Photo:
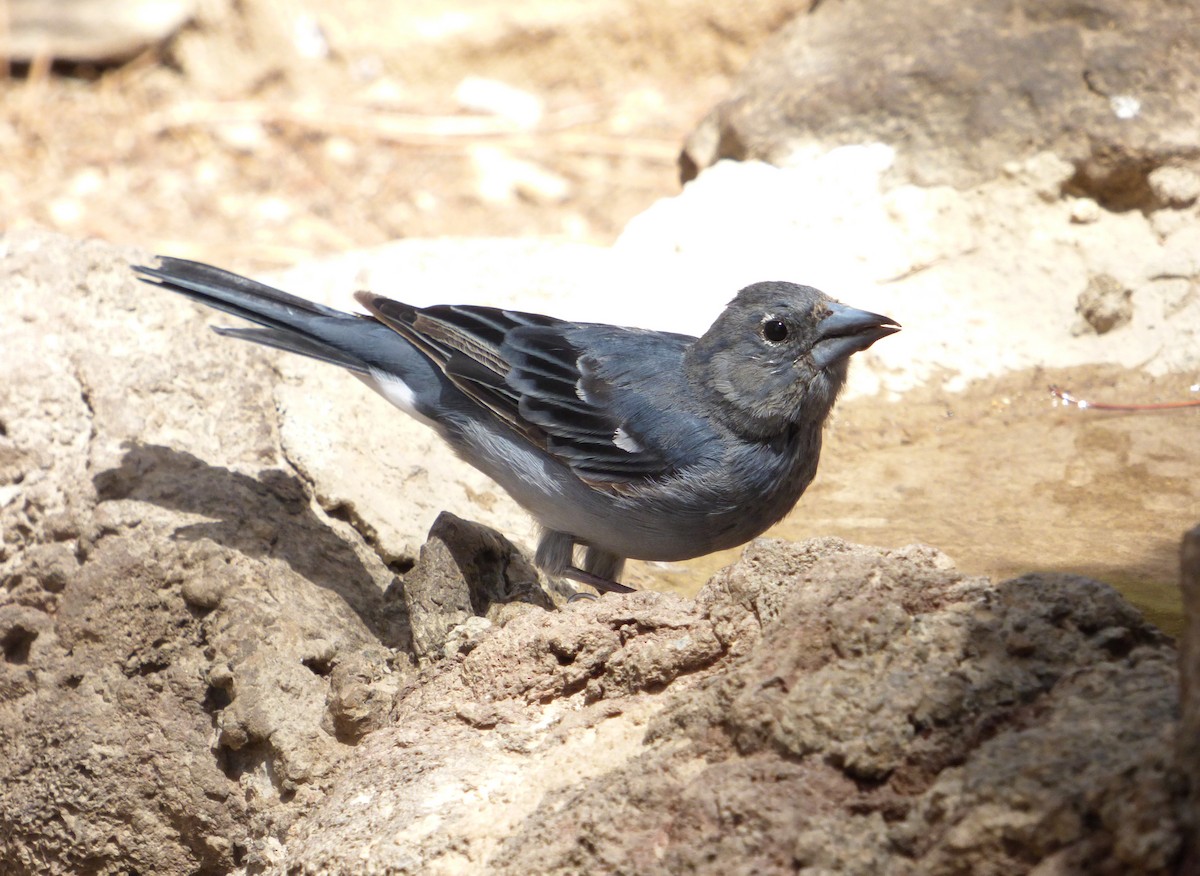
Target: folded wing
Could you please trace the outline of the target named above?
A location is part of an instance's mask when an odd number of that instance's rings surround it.
[[[608,360],[627,351],[640,358],[659,356],[665,382],[690,338],[567,322],[539,315],[486,307],[442,305],[419,309],[383,297],[360,293],[358,299],[375,317],[425,352],[460,390],[485,407],[528,440],[568,465],[580,478],[597,486],[614,486],[670,475],[675,470],[673,460],[683,458],[662,443],[656,424],[655,399],[646,396],[638,380],[617,387]]]

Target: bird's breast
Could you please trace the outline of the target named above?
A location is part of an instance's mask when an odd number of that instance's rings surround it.
[[[615,509],[626,531],[639,533],[626,544],[625,555],[642,559],[671,561],[687,559],[720,550],[735,547],[757,537],[785,516],[795,505],[816,474],[821,444],[821,430],[797,430],[768,442],[741,442],[730,445],[718,461],[683,471],[644,490],[627,493]]]

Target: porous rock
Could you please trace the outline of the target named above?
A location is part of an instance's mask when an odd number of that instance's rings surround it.
[[[923,185],[950,184],[964,188],[994,177],[1008,163],[1046,150],[1055,153],[1075,169],[1066,187],[1114,208],[1153,208],[1165,196],[1175,201],[1178,173],[1195,173],[1190,165],[1200,154],[1200,94],[1191,86],[1200,75],[1200,20],[1187,3],[1133,4],[1109,0],[1083,4],[1022,0],[973,2],[968,9],[953,0],[932,0],[917,5],[899,0],[843,0],[817,4],[794,19],[742,71],[729,97],[715,107],[690,137],[680,159],[685,181],[723,157],[787,163],[796,153],[837,144],[881,141],[896,148],[898,178]],[[1147,175],[1166,164],[1188,168],[1152,185]]]
[[[0,723],[0,862],[4,873],[226,873],[265,865],[287,827],[354,739],[390,708],[391,695],[379,695],[410,669],[405,605],[384,594],[395,576],[352,526],[323,514],[281,451],[272,395],[277,376],[259,351],[212,337],[196,309],[133,281],[128,264],[145,256],[29,230],[0,238],[0,284],[5,302],[0,332]]]
[[[1110,275],[1101,273],[1090,277],[1086,289],[1078,295],[1077,310],[1082,319],[1082,324],[1076,332],[1089,331],[1101,335],[1130,322],[1132,318],[1132,291],[1126,287]]]
[[[331,792],[293,827],[284,856],[297,872],[317,873],[357,866],[378,873],[481,871],[504,873],[640,872],[1022,873],[1041,866],[1072,873],[1168,873],[1180,854],[1180,784],[1171,752],[1177,717],[1175,654],[1170,642],[1105,584],[1069,575],[1033,575],[996,585],[958,573],[944,556],[923,546],[885,552],[824,538],[797,545],[756,541],[738,564],[715,577],[694,602],[650,592],[520,616],[396,701],[395,722],[364,739],[354,759],[339,762]]]
[[[1189,786],[1188,803],[1185,814],[1185,835],[1190,837],[1185,862],[1179,871],[1187,876],[1200,873],[1200,769],[1200,524],[1184,535],[1181,550],[1181,579],[1185,624],[1180,646],[1181,717],[1178,738],[1178,753],[1181,771]]]
[[[435,521],[415,566],[404,577],[400,591],[408,609],[414,651],[419,658],[440,657],[452,631],[472,618],[500,619],[514,604],[526,603],[552,610],[554,603],[543,588],[536,570],[510,541],[492,530],[444,511]]]

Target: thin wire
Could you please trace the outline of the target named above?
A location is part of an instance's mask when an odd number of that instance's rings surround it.
[[[1200,399],[1174,402],[1131,404],[1125,404],[1094,402],[1078,398],[1067,390],[1051,385],[1048,390],[1054,398],[1066,405],[1073,405],[1081,409],[1092,409],[1096,410],[1133,412],[1140,411],[1170,410],[1194,407],[1200,407]],[[1193,391],[1198,387],[1192,387]]]

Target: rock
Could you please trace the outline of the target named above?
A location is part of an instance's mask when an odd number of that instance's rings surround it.
[[[957,573],[945,557],[926,547],[881,551],[820,538],[798,545],[760,540],[691,602],[648,592],[572,606],[562,613],[527,612],[491,632],[470,652],[397,700],[393,723],[364,738],[353,759],[339,761],[329,794],[298,821],[286,840],[283,861],[297,871],[437,872],[449,868],[500,873],[639,872],[783,873],[803,869],[850,873],[995,872],[1110,872],[1169,873],[1180,848],[1179,801],[1170,741],[1176,729],[1175,654],[1169,642],[1106,585],[1070,575],[1031,575],[998,585]]]
[[[462,519],[445,511],[436,520],[414,568],[404,576],[401,588],[411,625],[413,648],[419,658],[440,657],[452,631],[475,616],[493,619],[502,608],[518,602],[553,610],[554,603],[541,587],[538,573],[513,544],[492,530]]]
[[[1184,606],[1185,624],[1180,646],[1181,713],[1178,738],[1178,753],[1180,768],[1190,787],[1187,808],[1184,816],[1185,836],[1190,838],[1187,848],[1186,859],[1179,872],[1188,876],[1200,872],[1200,813],[1200,525],[1184,534],[1181,550],[1181,586]]]
[[[1080,224],[1091,224],[1101,219],[1101,209],[1097,203],[1090,198],[1079,198],[1072,201],[1071,206],[1071,221]]]
[[[0,30],[0,56],[25,64],[39,58],[77,62],[110,62],[126,60],[168,39],[191,18],[195,11],[194,0],[12,0],[5,2],[5,27]]]
[[[1165,280],[1184,279],[1190,280],[1200,274],[1200,224],[1193,222],[1171,230],[1164,241],[1158,268],[1158,277]]]
[[[542,119],[544,112],[543,102],[537,95],[501,81],[475,76],[468,76],[459,83],[454,92],[454,99],[464,109],[494,115],[511,123],[517,130],[533,130]]]
[[[1200,277],[1200,227],[1194,210],[1099,211],[1083,223],[1075,221],[1074,198],[1045,199],[1049,186],[1061,191],[1061,166],[1038,157],[1014,164],[1002,177],[970,190],[898,184],[887,175],[894,151],[879,145],[833,148],[798,166],[783,169],[753,161],[722,161],[688,184],[679,196],[660,201],[631,222],[613,249],[619,260],[638,264],[644,288],[684,291],[696,307],[675,308],[681,321],[702,314],[723,288],[734,288],[762,277],[798,278],[858,307],[894,315],[905,330],[854,361],[846,396],[903,391],[931,380],[959,390],[970,381],[1018,370],[1109,363],[1159,374],[1196,371],[1200,364],[1200,297],[1192,291]],[[1076,333],[1078,294],[1099,274],[1107,274],[1133,293],[1130,320],[1119,334]]]
[[[531,161],[515,157],[506,150],[495,146],[477,145],[470,149],[471,158],[477,174],[479,195],[483,200],[496,205],[502,205],[519,198],[535,203],[551,205],[564,202],[571,195],[571,184],[567,179]]]
[[[390,659],[382,652],[374,650],[344,652],[336,660],[319,666],[329,672],[330,682],[326,713],[327,721],[322,721],[322,729],[333,735],[341,742],[356,743],[369,732],[387,723],[393,699],[403,679],[403,673],[396,671]]]
[[[0,784],[0,859],[4,873],[128,872],[161,873],[229,872],[268,861],[275,841],[354,740],[388,713],[393,692],[411,669],[404,604],[384,597],[394,574],[348,523],[323,515],[281,451],[272,394],[277,377],[259,352],[209,336],[197,311],[130,281],[129,264],[138,254],[32,231],[0,238],[0,287],[4,288],[5,312],[0,329],[0,486],[7,498],[0,508]]]
[[[1133,308],[1131,302],[1132,291],[1108,274],[1098,274],[1091,277],[1086,288],[1078,297],[1077,310],[1085,326],[1078,331],[1091,330],[1100,336],[1131,321]]]
[[[994,0],[973,4],[968,14],[952,0],[934,0],[916,5],[892,0],[818,4],[785,27],[740,74],[729,97],[712,110],[688,140],[680,161],[685,182],[723,157],[783,164],[832,145],[880,141],[897,148],[896,176],[902,181],[967,187],[995,177],[1006,162],[1042,151],[1052,151],[1075,167],[1069,189],[1115,209],[1152,208],[1157,200],[1147,174],[1162,166],[1195,159],[1200,118],[1200,95],[1189,85],[1200,73],[1200,21],[1171,4],[1131,4],[1110,0],[1081,4]]]
[[[1155,169],[1148,176],[1148,181],[1154,195],[1165,205],[1177,208],[1190,207],[1200,196],[1200,174],[1191,168],[1179,166],[1163,166]]]
[[[492,622],[486,618],[477,616],[467,617],[463,623],[449,630],[446,637],[442,655],[445,659],[452,659],[460,655],[465,655],[475,648],[479,643],[493,628]]]
[[[1071,164],[1052,152],[1044,151],[1035,154],[1024,160],[1016,160],[1005,163],[1005,173],[1018,179],[1031,189],[1044,202],[1051,203],[1060,200],[1074,172],[1074,168]]]

